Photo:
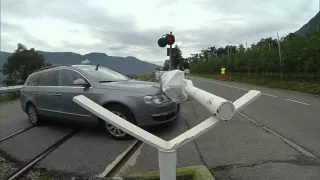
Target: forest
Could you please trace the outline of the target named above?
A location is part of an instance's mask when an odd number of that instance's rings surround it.
[[[223,65],[226,69],[227,79],[233,81],[237,81],[267,86],[271,87],[287,89],[316,94],[320,94],[320,28],[317,28],[314,32],[305,35],[297,33],[291,33],[284,37],[279,39],[267,38],[262,38],[260,41],[249,46],[241,44],[237,46],[215,47],[210,47],[203,49],[200,53],[192,54],[186,60],[190,66],[191,73],[197,76],[215,78],[219,78],[220,69]]]
[[[191,64],[190,72],[197,74],[210,74],[219,73],[222,66],[226,67],[227,71],[229,75],[246,76],[256,76],[272,78],[283,78],[287,79],[319,81],[320,75],[320,31],[318,31],[310,35],[300,35],[292,33],[279,40],[270,38],[262,38],[258,43],[254,44],[247,48],[242,43],[238,46],[229,46],[217,48],[211,47],[202,50],[201,54],[192,54],[192,56],[186,59]]]

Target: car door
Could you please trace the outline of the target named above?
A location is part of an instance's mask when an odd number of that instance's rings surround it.
[[[59,102],[59,107],[61,112],[64,112],[60,115],[63,117],[68,117],[68,119],[76,121],[88,122],[92,122],[93,116],[93,114],[82,107],[73,101],[73,97],[79,95],[83,95],[90,99],[93,99],[95,95],[94,94],[94,90],[91,86],[89,87],[77,86],[73,85],[73,82],[78,79],[83,79],[87,82],[90,83],[85,77],[75,70],[69,69],[60,69],[58,74],[58,78],[59,90],[57,93],[61,94]]]
[[[46,71],[42,72],[39,78],[37,90],[34,94],[36,97],[36,105],[39,112],[39,114],[51,117],[58,117],[58,102],[59,94],[56,94],[56,90],[58,87],[58,71],[56,70],[48,70],[50,71]]]
[[[35,106],[37,109],[38,105],[37,101],[39,93],[38,92],[38,84],[39,78],[41,74],[40,73],[36,73],[29,76],[26,82],[24,87],[21,89],[20,94],[20,100],[21,106],[24,111],[26,111],[26,103],[28,102],[32,102]]]

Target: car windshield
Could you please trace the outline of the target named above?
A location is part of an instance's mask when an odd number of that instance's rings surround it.
[[[95,71],[96,67],[92,66],[88,66],[90,67],[79,67],[79,68],[87,73],[93,77],[98,81],[102,83],[108,82],[123,81],[129,80],[131,79],[115,71],[108,68],[103,67],[99,66],[97,71],[96,69]]]

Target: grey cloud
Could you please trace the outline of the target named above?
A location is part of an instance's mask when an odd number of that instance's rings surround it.
[[[159,0],[158,3],[156,3],[155,7],[160,8],[164,6],[171,5],[178,3],[178,2],[182,0]],[[187,0],[183,0],[185,1]]]
[[[119,45],[112,45],[107,48],[112,51],[117,51],[118,52],[122,50],[126,49],[130,46],[123,44]]]
[[[108,30],[115,30],[119,27],[123,27],[123,22],[126,26],[126,28],[130,28],[134,26],[134,24],[129,18],[119,17],[114,17],[109,14],[105,9],[98,9],[92,5],[87,3],[92,1],[80,0],[54,0],[43,2],[43,0],[18,0],[18,3],[11,0],[1,0],[2,5],[1,9],[2,13],[8,15],[19,18],[47,18],[61,20],[73,23],[83,24],[93,28],[102,28]]]
[[[68,41],[62,41],[63,46],[66,47],[70,47],[78,49],[83,50],[94,47],[101,47],[102,45],[101,43],[89,44],[83,44],[75,43]]]
[[[63,42],[64,46],[84,51],[88,51],[98,49],[108,54],[127,56],[145,57],[149,60],[158,59],[162,57],[166,60],[166,48],[159,48],[157,44],[157,40],[170,29],[176,28],[168,26],[150,30],[141,30],[136,27],[134,20],[130,17],[115,17],[105,10],[94,7],[89,3],[91,1],[80,0],[68,1],[54,0],[43,2],[43,0],[14,0],[1,0],[2,9],[2,13],[8,16],[13,16],[19,18],[46,18],[62,20],[74,23],[85,25],[88,32],[96,39],[101,41],[93,45],[77,44],[67,41]],[[277,31],[284,33],[300,28],[310,16],[309,12],[314,4],[305,1],[291,0],[285,1],[273,0],[265,1],[247,0],[245,4],[243,1],[233,0],[226,1],[220,0],[184,0],[185,3],[194,3],[194,5],[202,6],[205,11],[216,12],[217,16],[220,14],[227,14],[222,18],[207,23],[216,24],[214,28],[198,28],[175,31],[176,41],[179,46],[182,50],[186,49],[194,51],[198,51],[209,46],[223,46],[227,44],[237,44],[257,41],[261,38],[267,37],[275,35]],[[42,48],[45,47],[52,48],[44,42],[32,36],[19,27],[15,26],[10,28],[8,24],[4,24],[3,31],[21,34],[25,41],[31,42]],[[172,5],[179,1],[159,0],[155,6],[159,8]]]
[[[52,48],[52,46],[48,44],[43,40],[36,37],[30,33],[26,31],[19,25],[10,23],[5,21],[1,21],[1,32],[11,32],[9,33],[13,35],[8,35],[8,33],[1,33],[1,47],[5,49],[15,49],[17,44],[20,43],[26,44],[25,45],[29,48],[33,48],[28,46],[35,46],[47,48]],[[13,45],[12,42],[15,42]]]

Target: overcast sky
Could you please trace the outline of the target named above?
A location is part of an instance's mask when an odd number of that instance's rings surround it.
[[[319,0],[214,0],[49,0],[1,0],[1,51],[13,52],[19,42],[24,44],[29,48],[33,47],[38,50],[49,51],[70,51],[82,54],[93,52],[102,52],[114,56],[134,56],[142,60],[152,61],[158,64],[166,59],[166,49],[158,47],[157,41],[162,35],[172,31],[176,38],[176,43],[181,48],[183,56],[187,57],[192,53],[196,53],[209,46],[224,46],[228,44],[237,45],[241,43],[254,43],[265,37],[276,37],[277,30],[281,37],[297,30],[314,16],[319,11]]]

